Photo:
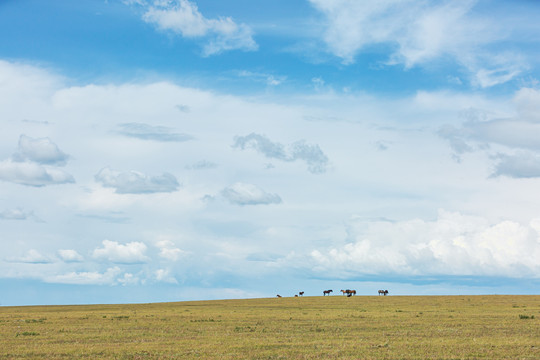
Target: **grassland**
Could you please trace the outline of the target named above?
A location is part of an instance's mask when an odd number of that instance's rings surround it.
[[[0,359],[32,358],[59,359],[94,358],[137,359],[179,359],[190,358],[213,359],[381,359],[409,358],[416,359],[484,358],[489,359],[540,359],[540,296],[454,296],[442,297],[358,296],[348,298],[337,295],[330,297],[282,298],[120,305],[0,307]]]

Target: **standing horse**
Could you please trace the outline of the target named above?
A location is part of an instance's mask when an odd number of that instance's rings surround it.
[[[303,296],[304,295],[304,291],[302,291],[298,293],[300,294],[298,295]]]
[[[334,291],[330,289],[331,290],[324,290],[323,292],[323,296],[329,295],[330,297],[330,293]]]
[[[388,294],[388,290],[378,290],[379,297],[382,293],[383,296],[386,296]]]

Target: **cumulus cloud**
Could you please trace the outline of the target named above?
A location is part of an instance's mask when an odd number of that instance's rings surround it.
[[[280,143],[272,141],[265,136],[254,133],[244,136],[235,136],[233,147],[242,149],[251,148],[267,157],[289,162],[300,160],[304,161],[308,166],[308,170],[312,173],[324,173],[328,164],[328,158],[318,145],[307,144],[304,140],[298,141],[286,147]]]
[[[208,56],[231,50],[237,50],[252,51],[259,48],[253,38],[253,33],[250,27],[245,24],[238,24],[229,17],[221,17],[217,19],[208,19],[201,14],[196,4],[187,0],[171,0],[165,1],[159,0],[143,4],[146,10],[143,16],[143,20],[148,23],[155,25],[160,31],[169,31],[179,35],[185,38],[202,38],[206,40],[203,50],[203,55]]]
[[[385,274],[416,275],[462,275],[485,276],[526,277],[537,277],[540,270],[540,265],[537,260],[540,255],[540,219],[535,219],[525,225],[511,221],[504,221],[493,224],[485,219],[441,210],[437,219],[432,221],[416,220],[394,222],[388,221],[364,221],[360,219],[354,219],[349,223],[348,232],[349,236],[347,245],[323,250],[318,249],[311,252],[311,257],[314,262],[315,271],[345,278],[352,276],[371,274]]]
[[[31,186],[39,187],[49,185],[71,183],[75,182],[73,176],[64,171],[57,168],[54,166],[60,166],[65,164],[69,156],[64,153],[48,138],[43,138],[35,139],[21,134],[19,140],[18,149],[11,158],[0,162],[0,180]]]
[[[174,284],[178,284],[178,282],[175,277],[171,275],[169,270],[163,269],[159,269],[155,271],[154,276],[155,274],[155,279],[159,282],[164,282]]]
[[[497,23],[474,15],[474,7],[477,1],[446,1],[434,3],[410,0],[394,0],[381,2],[349,0],[310,0],[311,4],[325,16],[327,20],[324,39],[330,51],[347,63],[352,63],[359,52],[375,45],[387,45],[392,52],[388,64],[403,64],[408,68],[426,63],[438,58],[451,57],[470,71],[474,83],[482,87],[487,87],[509,81],[528,67],[518,54],[510,52],[498,52],[488,49],[492,44],[504,41],[506,34]]]
[[[71,249],[60,249],[62,250],[58,250],[58,255],[61,260],[65,262],[81,262],[83,261],[83,257],[76,251]]]
[[[175,245],[172,241],[168,240],[161,240],[156,243],[156,246],[160,249],[159,256],[167,260],[173,261],[177,261],[185,252],[179,248],[175,247]]]
[[[144,140],[148,140],[168,142],[181,142],[193,139],[193,137],[187,134],[179,133],[175,133],[171,128],[160,126],[153,126],[142,123],[126,123],[118,125],[119,130],[117,132],[122,135],[136,138]]]
[[[61,151],[56,144],[52,142],[49,138],[39,138],[35,139],[22,134],[19,139],[18,150],[13,156],[13,160],[18,161],[29,161],[41,164],[56,165],[65,165],[69,156]]]
[[[137,171],[121,172],[113,170],[108,167],[102,169],[99,173],[95,175],[95,180],[100,183],[105,187],[114,188],[116,193],[123,194],[141,194],[167,192],[172,192],[177,190],[180,186],[177,180],[172,174],[164,173],[160,176],[155,176],[151,177]]]
[[[145,254],[147,247],[143,242],[132,242],[125,244],[121,244],[115,241],[105,240],[104,239],[102,248],[98,248],[93,251],[93,257],[97,259],[111,261],[109,262],[124,264],[134,264],[147,262],[149,259]]]
[[[75,183],[73,176],[62,170],[45,166],[32,162],[20,162],[9,160],[0,161],[0,180],[6,181],[29,186],[39,187],[49,185],[72,183]]]
[[[236,183],[222,190],[222,195],[230,202],[234,204],[243,205],[277,204],[282,202],[281,198],[276,194],[267,193],[262,189],[252,184],[240,183]]]

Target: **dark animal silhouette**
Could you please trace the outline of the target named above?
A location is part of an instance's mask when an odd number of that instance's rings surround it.
[[[278,294],[279,295],[275,295],[279,298],[283,297],[282,296]]]
[[[382,293],[383,296],[386,296],[388,294],[388,290],[378,290],[379,297]]]
[[[324,290],[323,292],[323,296],[329,295],[330,297],[330,293],[334,291],[330,289],[331,290]]]
[[[302,291],[298,293],[300,294],[298,295],[303,296],[304,295],[304,291]]]

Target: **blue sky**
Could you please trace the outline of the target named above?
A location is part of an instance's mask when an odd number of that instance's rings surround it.
[[[356,288],[359,294],[375,294],[379,288],[388,288],[391,294],[537,294],[540,289],[540,147],[539,28],[536,18],[540,5],[533,1],[426,1],[396,0],[384,2],[342,0],[266,1],[110,0],[53,1],[0,1],[0,242],[0,305],[139,302],[258,297],[295,294],[318,295],[326,289]]]

